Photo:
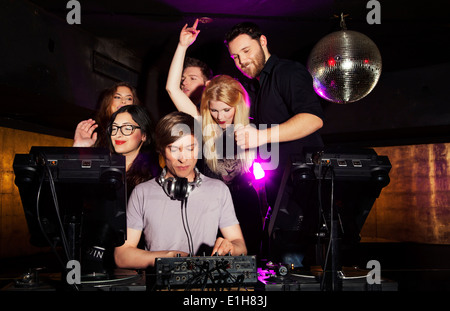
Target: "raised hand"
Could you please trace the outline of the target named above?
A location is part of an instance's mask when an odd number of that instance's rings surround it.
[[[76,131],[75,129],[74,142],[73,147],[92,147],[95,143],[97,139],[97,132],[94,132],[95,130],[98,126],[98,124],[96,124],[94,120],[90,119],[82,121],[77,125]]]
[[[197,18],[192,27],[188,27],[188,24],[185,24],[180,33],[179,44],[186,47],[190,46],[196,39],[200,31],[201,30],[197,30],[198,20]]]

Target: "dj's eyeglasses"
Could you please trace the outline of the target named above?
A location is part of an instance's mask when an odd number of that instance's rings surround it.
[[[120,126],[113,125],[110,129],[110,134],[111,136],[115,136],[118,133],[119,129],[124,136],[129,136],[133,134],[133,133],[136,129],[140,129],[141,127],[133,125],[124,125]]]

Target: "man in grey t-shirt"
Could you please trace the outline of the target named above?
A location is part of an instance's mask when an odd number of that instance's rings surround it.
[[[133,268],[138,269],[154,266],[155,258],[162,257],[173,257],[179,254],[183,256],[191,254],[195,255],[203,246],[212,248],[211,254],[226,255],[239,255],[247,253],[243,236],[235,214],[231,196],[226,185],[218,180],[212,179],[200,174],[195,167],[199,155],[201,137],[196,137],[196,129],[194,117],[181,112],[173,112],[161,119],[158,123],[155,131],[157,150],[164,158],[166,166],[160,177],[141,184],[135,187],[130,197],[127,212],[127,239],[123,245],[115,249],[115,260],[117,265],[122,268]],[[143,250],[137,247],[141,237],[144,232],[147,249]],[[217,234],[220,229],[222,237],[217,238]],[[185,230],[190,233],[189,238]],[[188,245],[193,245],[191,250]]]

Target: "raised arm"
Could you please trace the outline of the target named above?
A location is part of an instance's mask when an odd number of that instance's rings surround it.
[[[192,27],[187,27],[187,23],[180,32],[180,37],[179,42],[171,63],[166,84],[166,90],[178,110],[189,114],[196,118],[199,114],[197,108],[188,96],[182,91],[180,87],[184,61],[187,49],[195,40],[200,31],[196,29],[198,24],[198,18]]]
[[[290,141],[305,137],[322,128],[323,124],[322,119],[312,114],[306,113],[300,113],[295,115],[285,122],[279,125],[269,128],[261,130],[256,129],[254,126],[250,125],[240,128],[236,132],[236,137],[237,145],[243,148],[254,148],[267,143],[274,143]]]

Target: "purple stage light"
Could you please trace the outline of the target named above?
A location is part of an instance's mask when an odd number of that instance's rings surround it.
[[[254,162],[253,165],[253,173],[256,180],[259,180],[265,177],[265,173],[261,166],[262,165],[258,162]]]

